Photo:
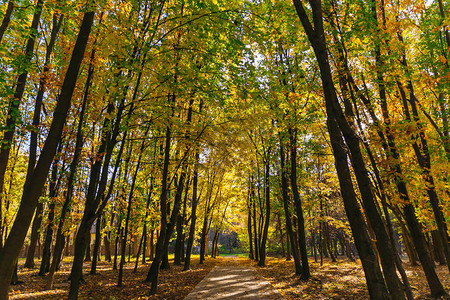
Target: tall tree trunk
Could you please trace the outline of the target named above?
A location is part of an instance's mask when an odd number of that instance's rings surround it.
[[[49,197],[51,202],[49,205],[49,209],[47,223],[47,227],[44,240],[44,244],[42,258],[39,272],[39,276],[44,276],[49,271],[50,265],[51,251],[51,247],[53,236],[54,219],[55,211],[55,198],[57,195],[57,187],[58,165],[59,159],[56,159],[53,163],[51,177],[49,187]],[[61,143],[59,146],[58,153],[61,153]]]
[[[51,246],[53,234],[53,225],[54,216],[55,204],[56,203],[52,202],[49,206],[48,220],[47,221],[48,223],[45,235],[44,242],[42,258],[39,272],[39,276],[45,276],[45,275],[49,270],[50,264],[51,250]],[[50,200],[54,201],[54,199]]]
[[[171,134],[171,130],[168,125],[166,129],[165,142],[165,148],[161,187],[160,206],[161,221],[160,222],[160,233],[156,243],[155,256],[153,260],[145,281],[151,283],[151,292],[152,294],[156,293],[157,289],[157,284],[159,269],[161,261],[164,251],[164,241],[166,236],[167,224],[167,202],[168,186],[167,182],[168,176],[168,171],[170,154]]]
[[[98,259],[99,261],[99,254],[101,255],[100,251],[101,237],[101,225],[102,219],[100,214],[96,221],[95,231],[95,239],[93,252],[93,256],[91,266],[90,274],[93,275],[97,274],[96,270]]]
[[[175,248],[174,261],[174,265],[181,265],[182,257],[183,256],[184,242],[183,234],[184,228],[185,216],[187,205],[187,194],[188,190],[189,178],[186,182],[185,195],[183,203],[183,214],[180,213],[177,217],[176,222],[176,230],[177,234]]]
[[[302,203],[298,189],[297,182],[297,141],[297,132],[293,129],[289,129],[290,143],[290,151],[291,167],[290,178],[292,191],[295,205],[296,209],[298,226],[297,230],[298,234],[298,239],[302,264],[302,272],[301,276],[303,280],[307,280],[311,277],[308,260],[306,244],[306,240],[305,227],[302,207]]]
[[[4,247],[0,252],[0,299],[7,299],[10,279],[13,273],[14,263],[18,256],[28,230],[41,192],[44,185],[51,164],[57,149],[70,105],[78,74],[92,27],[95,12],[90,11],[85,13],[73,51],[72,55],[55,109],[50,129],[39,159],[35,169],[24,185],[21,203],[12,228]]]
[[[105,255],[105,261],[110,262],[112,261],[111,252],[111,242],[110,238],[111,238],[109,229],[108,232],[104,235],[104,239]],[[106,226],[106,220],[104,220],[104,226]],[[104,219],[106,219],[105,217]]]
[[[265,161],[265,216],[264,227],[262,235],[261,243],[260,248],[260,255],[259,259],[258,266],[265,266],[266,252],[266,245],[268,234],[271,207],[270,206],[270,182],[269,178],[270,174],[270,147],[267,151]]]
[[[289,234],[286,234],[286,261],[290,261],[291,259],[290,238]],[[302,269],[298,270],[301,271],[301,270]],[[296,273],[297,275],[297,270]],[[298,274],[300,274],[299,272]]]
[[[247,230],[249,238],[249,257],[252,261],[254,258],[253,248],[252,229],[252,216],[251,212],[252,204],[251,190],[251,186],[249,187],[248,198],[248,207],[247,226]]]
[[[9,0],[7,6],[7,8],[4,15],[3,14],[3,19],[1,24],[0,27],[0,44],[7,28],[9,24],[13,10],[14,10],[14,2],[11,0]]]
[[[313,229],[312,227],[310,231],[311,239],[311,253],[313,253],[314,257],[314,261],[317,262],[317,252],[315,238],[315,234]]]
[[[153,178],[151,178],[150,181],[150,188],[148,192],[148,195],[146,205],[146,211],[144,219],[143,234],[142,232],[143,242],[143,248],[142,255],[143,253],[142,260],[142,264],[144,264],[146,263],[147,239],[148,232],[147,227],[147,218],[148,216],[150,203],[152,199],[153,185]]]
[[[91,232],[89,229],[89,234],[87,236],[87,242],[85,247],[84,262],[90,262],[92,261],[91,252]]]
[[[191,253],[194,240],[195,236],[195,229],[197,217],[196,213],[197,209],[198,199],[197,195],[198,181],[198,170],[199,152],[197,149],[195,156],[192,189],[192,195],[191,220],[188,240],[187,244],[186,253],[183,270],[185,271],[190,269],[191,257]]]
[[[287,242],[288,246],[286,258],[288,261],[290,258],[290,251],[294,259],[295,271],[296,274],[302,274],[302,269],[300,257],[298,249],[295,245],[295,238],[292,226],[292,222],[289,204],[288,189],[288,185],[286,173],[285,158],[283,142],[280,137],[280,155],[281,177],[281,185],[284,211],[285,213],[286,226],[287,236]]]
[[[258,242],[259,238],[258,237],[257,224],[256,205],[255,188],[253,180],[253,174],[251,177],[251,194],[253,210],[253,221],[254,243],[255,255],[254,259],[257,261],[259,261],[259,246]]]
[[[204,252],[207,251],[206,246],[207,241],[207,237],[208,217],[209,213],[206,209],[205,212],[205,214],[203,218],[203,224],[201,233],[200,248],[200,264],[202,264],[204,262],[206,254],[208,254]]]
[[[152,229],[150,235],[150,248],[149,259],[152,260],[154,259],[155,244],[154,243],[154,233],[155,229]],[[158,232],[157,233],[158,235]]]
[[[121,225],[122,220],[118,215],[118,222],[119,226],[115,240],[114,257],[113,266],[113,270],[117,270],[118,249],[119,247],[120,238],[122,234],[123,229]]]
[[[435,254],[435,261],[437,261],[441,264],[439,265],[445,265],[446,263],[442,245],[441,240],[439,237],[437,230],[432,230],[431,233],[433,244],[433,250]]]
[[[145,232],[143,230],[143,233],[140,239],[138,248],[136,256],[135,267],[134,265],[133,273],[136,273],[138,268],[139,260],[141,251],[143,247],[144,237]]]
[[[40,201],[37,205],[35,215],[33,221],[31,235],[30,245],[28,249],[26,260],[26,261],[24,265],[25,268],[34,268],[34,260],[36,245],[40,236],[39,231],[42,221],[43,205]]]
[[[333,252],[332,245],[332,243],[329,225],[328,223],[325,223],[325,238],[326,248],[331,258],[332,262],[336,262],[336,258]]]
[[[144,138],[140,148],[139,153],[138,159],[135,171],[133,176],[129,194],[128,201],[127,216],[126,214],[124,235],[122,244],[121,259],[119,268],[118,285],[119,287],[122,286],[123,268],[124,263],[125,259],[125,248],[128,231],[128,226],[131,214],[132,203],[135,186],[137,177],[140,167],[142,156],[144,152],[145,146],[145,140]],[[147,136],[148,130],[149,132],[150,127],[147,127],[144,136]],[[130,147],[131,149],[131,144]]]
[[[372,186],[361,151],[359,138],[346,119],[353,118],[353,111],[347,110],[351,106],[348,94],[345,90],[347,82],[346,76],[341,76],[339,80],[344,81],[342,90],[344,102],[347,103],[345,115],[343,113],[337,98],[334,101],[333,110],[345,140],[346,144],[350,150],[350,157],[357,182],[361,195],[362,202],[366,218],[376,237],[376,249],[379,254],[385,281],[391,297],[394,299],[404,299],[405,295],[397,275],[395,259],[395,249],[379,212],[372,190]]]

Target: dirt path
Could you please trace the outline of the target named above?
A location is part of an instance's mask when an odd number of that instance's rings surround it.
[[[260,276],[254,268],[250,267],[233,265],[224,265],[216,266],[194,289],[184,300],[203,299],[284,299],[282,295],[266,280]]]

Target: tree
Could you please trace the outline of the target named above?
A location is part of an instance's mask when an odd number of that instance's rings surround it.
[[[0,253],[0,259],[1,263],[0,272],[0,299],[8,299],[9,284],[12,274],[14,265],[24,241],[29,226],[41,191],[45,182],[46,177],[59,143],[64,125],[70,105],[78,74],[82,61],[93,23],[95,11],[89,11],[84,14],[81,24],[77,40],[73,49],[72,56],[58,99],[58,103],[55,109],[53,121],[41,154],[33,173],[26,182],[23,191],[22,201],[13,226],[3,248]],[[88,10],[92,9],[88,5]]]

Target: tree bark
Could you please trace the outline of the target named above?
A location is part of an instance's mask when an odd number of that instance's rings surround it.
[[[288,261],[290,258],[290,251],[294,259],[295,273],[298,275],[302,274],[302,269],[300,257],[298,250],[294,242],[295,238],[293,230],[288,195],[288,186],[286,173],[285,160],[284,148],[282,139],[280,137],[280,155],[281,177],[281,184],[283,203],[284,211],[285,213],[286,227],[288,242],[287,241],[288,246],[286,258]],[[289,245],[291,246],[289,249]]]
[[[305,227],[302,207],[302,203],[298,189],[297,182],[297,157],[297,134],[296,130],[291,129],[289,130],[290,142],[290,152],[291,166],[290,179],[293,196],[296,209],[298,226],[297,230],[298,234],[298,239],[302,264],[302,270],[301,277],[303,280],[307,280],[311,277],[308,260],[306,244],[306,240]]]
[[[206,247],[207,239],[207,234],[208,220],[208,216],[209,212],[206,210],[205,209],[205,214],[203,218],[203,224],[201,233],[200,248],[200,263],[201,265],[204,261],[207,254],[207,253],[204,252],[207,251]]]
[[[13,10],[14,10],[14,2],[11,0],[9,2],[8,0],[7,8],[3,17],[2,24],[1,22],[0,29],[0,44],[9,24]]]
[[[251,212],[252,204],[251,190],[251,186],[249,187],[248,198],[248,207],[247,226],[247,230],[249,238],[249,257],[252,261],[254,258],[253,248],[252,229],[252,216]]]
[[[270,149],[268,149],[266,154],[265,163],[265,212],[266,216],[265,217],[264,226],[261,243],[260,248],[260,255],[259,259],[258,266],[265,266],[266,250],[266,245],[268,234],[271,207],[270,206],[270,182],[269,178],[270,174]]]
[[[51,247],[53,236],[54,219],[55,211],[55,198],[57,195],[57,185],[58,167],[59,159],[55,159],[53,163],[51,177],[49,187],[49,197],[51,202],[49,205],[49,209],[47,223],[47,227],[44,240],[44,244],[42,258],[39,272],[39,276],[44,276],[49,271],[50,265],[51,251]],[[59,146],[58,153],[61,153],[61,143]]]
[[[119,219],[118,221],[119,227],[117,233],[117,235],[115,239],[114,256],[113,266],[113,270],[117,270],[117,266],[118,252],[120,238],[122,234],[122,229],[123,229],[121,225],[122,220],[119,216],[118,218]]]
[[[45,276],[45,275],[49,270],[50,264],[51,250],[51,246],[53,234],[53,223],[54,217],[55,203],[53,202],[49,205],[48,222],[47,220],[48,223],[45,235],[44,242],[42,258],[39,272],[39,276]],[[50,200],[54,202],[54,199]]]
[[[97,264],[98,259],[99,261],[99,256],[101,240],[101,224],[102,220],[101,215],[97,218],[95,229],[96,227],[95,238],[93,253],[93,256],[91,266],[90,274],[93,275],[97,274],[96,270]]]
[[[170,154],[171,134],[171,130],[169,126],[166,127],[164,161],[163,165],[162,180],[161,186],[160,207],[161,220],[160,223],[160,233],[156,243],[155,256],[153,260],[145,281],[151,283],[151,292],[152,294],[156,293],[157,289],[157,284],[159,269],[164,250],[164,241],[166,236],[167,224],[167,202],[168,186],[167,182],[168,176],[168,171]]]
[[[254,244],[255,254],[254,259],[259,262],[259,242],[258,244],[259,238],[257,223],[256,206],[255,188],[253,180],[253,175],[251,178],[251,198],[253,199],[252,203],[253,209],[253,220]]]
[[[25,268],[34,268],[34,258],[36,250],[36,245],[40,236],[39,231],[42,222],[43,204],[39,202],[37,205],[35,215],[33,220],[31,236],[30,245],[28,249],[26,261],[24,265]]]
[[[127,216],[126,214],[124,235],[122,244],[121,259],[119,268],[118,283],[118,287],[122,286],[123,267],[125,260],[125,249],[128,231],[128,226],[131,214],[132,203],[135,186],[138,172],[139,172],[142,157],[145,147],[145,140],[144,138],[140,148],[139,153],[138,159],[135,171],[133,176],[129,194],[128,201]],[[144,136],[147,136],[148,130],[149,132],[150,127],[147,127]],[[131,149],[131,144],[130,147]]]
[[[195,156],[194,168],[192,188],[192,197],[191,220],[188,240],[187,244],[186,253],[183,270],[185,271],[190,269],[191,257],[192,246],[193,246],[197,216],[196,214],[198,201],[197,193],[198,183],[198,170],[199,152],[197,149]]]

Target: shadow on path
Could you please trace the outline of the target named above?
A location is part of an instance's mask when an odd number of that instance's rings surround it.
[[[194,289],[184,300],[203,299],[284,299],[280,293],[266,280],[260,276],[254,268],[239,266],[216,266]]]

